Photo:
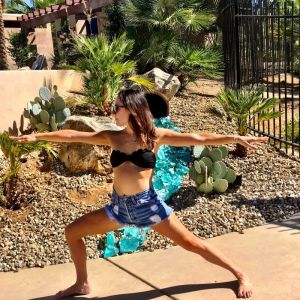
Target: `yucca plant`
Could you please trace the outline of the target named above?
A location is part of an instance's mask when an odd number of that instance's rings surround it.
[[[114,39],[110,42],[108,40],[104,35],[100,34],[95,38],[90,38],[79,36],[76,39],[78,50],[82,55],[83,57],[76,62],[75,66],[69,66],[70,68],[82,73],[84,85],[83,90],[79,92],[71,91],[76,94],[83,95],[86,99],[88,103],[92,103],[103,109],[109,105],[116,95],[126,80],[130,80],[146,86],[151,89],[154,85],[140,76],[129,76],[134,73],[136,64],[135,61],[128,59],[133,47],[133,41],[126,39],[126,35],[124,34],[119,37]]]
[[[216,98],[218,102],[223,108],[228,115],[235,119],[237,126],[237,130],[240,136],[245,136],[247,133],[247,125],[249,121],[256,117],[258,121],[266,121],[280,116],[281,113],[273,110],[274,106],[279,103],[279,99],[270,98],[264,99],[263,96],[264,87],[262,86],[257,88],[251,87],[243,88],[239,90],[229,89],[225,89],[218,94]],[[236,147],[235,154],[241,157],[247,156],[247,149],[243,146],[237,143]]]
[[[9,161],[9,168],[5,174],[1,178],[2,182],[6,181],[12,177],[15,177],[18,173],[20,169],[21,164],[20,159],[23,155],[27,155],[31,152],[45,150],[50,157],[57,157],[57,152],[54,146],[47,142],[43,141],[39,141],[31,143],[26,143],[22,144],[12,140],[9,136],[9,132],[3,131],[5,132],[0,133],[0,148],[4,155]]]

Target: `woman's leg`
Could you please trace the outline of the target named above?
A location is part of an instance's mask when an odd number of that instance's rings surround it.
[[[175,243],[189,251],[194,252],[200,255],[208,261],[212,263],[220,266],[230,271],[235,275],[239,282],[238,296],[246,298],[251,297],[252,293],[252,285],[250,281],[246,275],[232,262],[219,251],[201,240],[188,230],[178,219],[173,213],[169,218],[160,223],[156,225],[151,226],[154,230],[163,235],[169,238],[175,242]]]
[[[87,294],[91,291],[88,282],[87,270],[86,263],[86,248],[83,239],[83,237],[90,235],[103,234],[107,232],[115,230],[121,227],[116,221],[109,219],[104,209],[104,208],[91,212],[81,217],[66,227],[65,232],[67,242],[70,250],[71,256],[75,266],[76,272],[76,281],[74,285],[65,290],[61,291],[57,293],[56,298],[61,298],[66,297],[70,295],[77,294]]]

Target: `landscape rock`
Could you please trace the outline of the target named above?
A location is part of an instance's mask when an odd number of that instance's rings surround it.
[[[178,91],[180,87],[180,82],[177,76],[170,74],[167,73],[158,68],[155,68],[144,74],[142,75],[144,76],[155,82],[155,85],[154,90],[157,90],[165,95],[168,99],[169,100],[171,100]]]
[[[59,158],[71,172],[79,173],[78,172],[94,171],[100,174],[106,174],[112,171],[111,169],[107,169],[107,162],[104,158],[108,156],[109,151],[109,147],[105,146],[99,146],[77,143],[65,143],[61,146],[59,154]],[[90,132],[94,132],[108,130],[122,130],[122,127],[117,126],[110,118],[106,117],[94,117],[92,118],[84,116],[72,116],[68,118],[63,127],[63,129],[70,129],[80,131]]]

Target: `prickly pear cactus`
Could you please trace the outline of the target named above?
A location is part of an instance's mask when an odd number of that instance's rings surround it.
[[[56,85],[52,92],[46,87],[41,87],[39,91],[39,97],[37,97],[32,101],[28,102],[24,111],[23,116],[29,119],[31,126],[39,131],[55,131],[62,127],[65,121],[71,114],[70,110],[66,106],[64,99],[58,95],[57,90]]]
[[[192,166],[191,166],[189,174],[191,179],[195,182],[197,186],[197,190],[202,193],[212,193],[210,192],[224,193],[228,188],[229,183],[233,183],[236,179],[236,174],[234,170],[227,167],[227,166],[222,160],[228,155],[228,151],[226,147],[222,146],[218,148],[211,149],[210,147],[199,146],[195,146],[193,152],[195,158],[196,158]]]

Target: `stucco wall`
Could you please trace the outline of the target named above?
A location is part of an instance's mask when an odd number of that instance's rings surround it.
[[[52,80],[52,84],[58,85],[58,93],[63,97],[73,96],[67,91],[74,90],[80,90],[82,87],[82,83],[80,74],[69,70],[44,70],[36,71],[30,70],[26,71],[16,70],[12,70],[8,71],[0,71],[0,131],[6,130],[10,127],[12,127],[15,120],[19,129],[22,114],[27,102],[38,96],[39,88],[44,85],[44,80]],[[28,122],[26,118],[24,122]]]

